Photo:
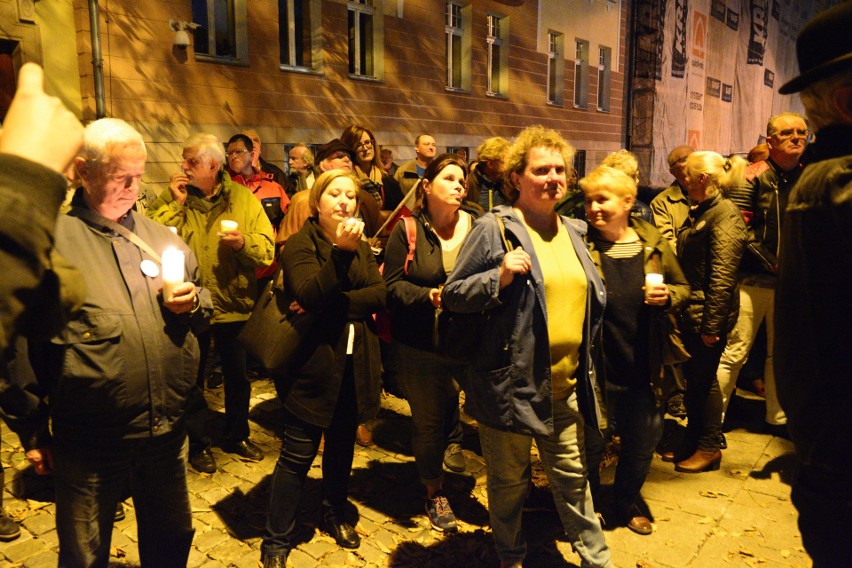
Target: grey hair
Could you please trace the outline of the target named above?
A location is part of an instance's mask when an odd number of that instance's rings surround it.
[[[842,123],[844,119],[839,113],[832,96],[838,88],[852,85],[852,69],[848,69],[821,80],[815,82],[800,92],[800,98],[812,126],[814,132],[818,132],[821,128],[833,124]]]
[[[766,136],[768,137],[774,134],[776,130],[774,127],[775,122],[780,119],[790,117],[797,118],[803,120],[807,126],[809,126],[809,122],[807,118],[798,113],[789,111],[787,112],[783,112],[776,115],[770,117],[767,123]]]
[[[91,123],[85,128],[83,138],[82,156],[86,161],[103,164],[109,162],[112,149],[117,146],[139,145],[147,159],[147,150],[142,135],[128,123],[123,120],[114,118],[102,118]]]
[[[189,137],[184,143],[184,149],[195,149],[201,157],[214,161],[219,164],[220,168],[225,164],[225,153],[223,144],[215,135],[207,133],[197,133]]]
[[[301,142],[296,144],[292,147],[290,151],[298,147],[306,148],[302,158],[306,163],[306,164],[309,169],[314,166],[314,156],[307,144]]]

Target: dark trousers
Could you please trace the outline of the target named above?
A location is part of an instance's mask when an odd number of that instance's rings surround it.
[[[239,442],[249,437],[249,408],[251,392],[251,384],[247,377],[246,352],[236,339],[245,322],[214,323],[208,332],[199,335],[201,362],[198,373],[197,386],[190,394],[187,406],[186,420],[190,443],[190,451],[194,453],[209,447],[211,443],[206,431],[208,408],[203,396],[205,367],[209,352],[211,336],[221,359],[224,379],[226,426],[224,440],[226,444]]]
[[[726,336],[722,336],[718,342],[711,347],[707,347],[702,340],[700,334],[692,332],[683,332],[682,336],[685,347],[692,357],[682,365],[687,384],[685,402],[687,410],[687,421],[686,448],[691,454],[696,448],[703,451],[712,452],[719,450],[719,441],[721,433],[722,397],[716,373],[726,342]]]
[[[639,500],[640,492],[649,471],[654,451],[662,435],[662,410],[658,405],[650,385],[642,387],[626,388],[618,390],[609,390],[607,394],[607,415],[621,439],[621,448],[616,469],[613,492],[617,511],[624,512],[633,504]],[[587,427],[586,449],[588,477],[596,507],[599,507],[600,465],[605,448],[605,439],[595,428],[593,433]]]
[[[320,441],[324,434],[325,440],[322,462],[322,489],[323,507],[333,509],[340,519],[344,518],[344,509],[348,496],[348,485],[354,453],[355,435],[358,424],[358,415],[355,388],[350,356],[346,369],[338,400],[330,426],[325,429],[308,423],[285,411],[284,432],[281,452],[272,476],[267,524],[262,546],[263,554],[267,556],[283,555],[292,548],[292,532],[295,526],[295,516],[308,472],[319,450]]]
[[[186,433],[182,430],[153,438],[134,440],[120,440],[112,444],[80,444],[57,440],[53,448],[56,498],[56,524],[59,541],[59,567],[107,567],[109,562],[110,546],[116,508],[129,485],[137,518],[139,554],[142,566],[185,567],[194,533],[186,477]]]

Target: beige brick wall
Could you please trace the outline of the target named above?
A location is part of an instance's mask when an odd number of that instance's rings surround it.
[[[149,144],[149,166],[144,181],[160,190],[177,166],[181,141],[190,133],[205,130],[226,138],[243,127],[256,127],[264,142],[264,156],[281,165],[284,155],[283,144],[301,141],[320,143],[338,135],[352,121],[371,127],[380,143],[393,149],[399,163],[413,155],[412,138],[420,132],[431,132],[441,146],[469,146],[472,154],[482,138],[497,135],[511,137],[527,125],[541,123],[561,131],[577,148],[587,150],[588,168],[623,144],[623,81],[626,9],[622,9],[617,72],[613,72],[611,112],[596,111],[596,58],[590,68],[588,110],[573,109],[573,61],[566,61],[564,107],[546,105],[547,54],[537,51],[537,1],[518,3],[473,0],[472,92],[456,93],[445,90],[444,4],[438,0],[405,0],[402,20],[396,17],[397,0],[384,17],[384,81],[357,80],[348,76],[346,3],[322,1],[323,66],[321,75],[279,70],[277,2],[269,0],[247,0],[248,67],[196,61],[191,47],[184,52],[172,47],[173,33],[168,26],[169,18],[192,20],[189,1],[113,0],[101,3],[101,40],[104,65],[107,115],[126,119],[139,127]],[[485,96],[486,54],[485,50],[486,14],[494,10],[509,17],[509,96],[505,99]],[[88,9],[84,0],[74,0],[84,118],[94,118],[95,110]]]

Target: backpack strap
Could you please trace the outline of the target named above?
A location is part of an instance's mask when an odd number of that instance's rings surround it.
[[[508,252],[512,251],[514,248],[510,241],[508,239],[506,235],[505,226],[504,222],[501,216],[495,213],[495,217],[503,243],[504,249]]]
[[[408,244],[408,250],[403,269],[405,274],[407,275],[410,262],[413,260],[416,248],[416,222],[414,218],[410,216],[406,216],[402,218],[405,225],[406,233]]]

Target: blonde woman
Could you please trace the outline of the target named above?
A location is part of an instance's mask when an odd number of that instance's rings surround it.
[[[678,450],[663,455],[664,461],[675,461],[675,470],[690,473],[719,469],[722,455],[720,451],[722,399],[716,372],[729,333],[735,325],[739,309],[737,274],[747,240],[747,229],[741,213],[735,204],[724,197],[725,189],[742,182],[746,161],[739,157],[726,158],[714,152],[702,151],[688,155],[684,168],[688,196],[693,205],[688,218],[678,237],[678,258],[691,289],[690,299],[679,321],[684,343],[692,358],[682,365],[687,382],[686,402],[688,422],[686,440]]]

